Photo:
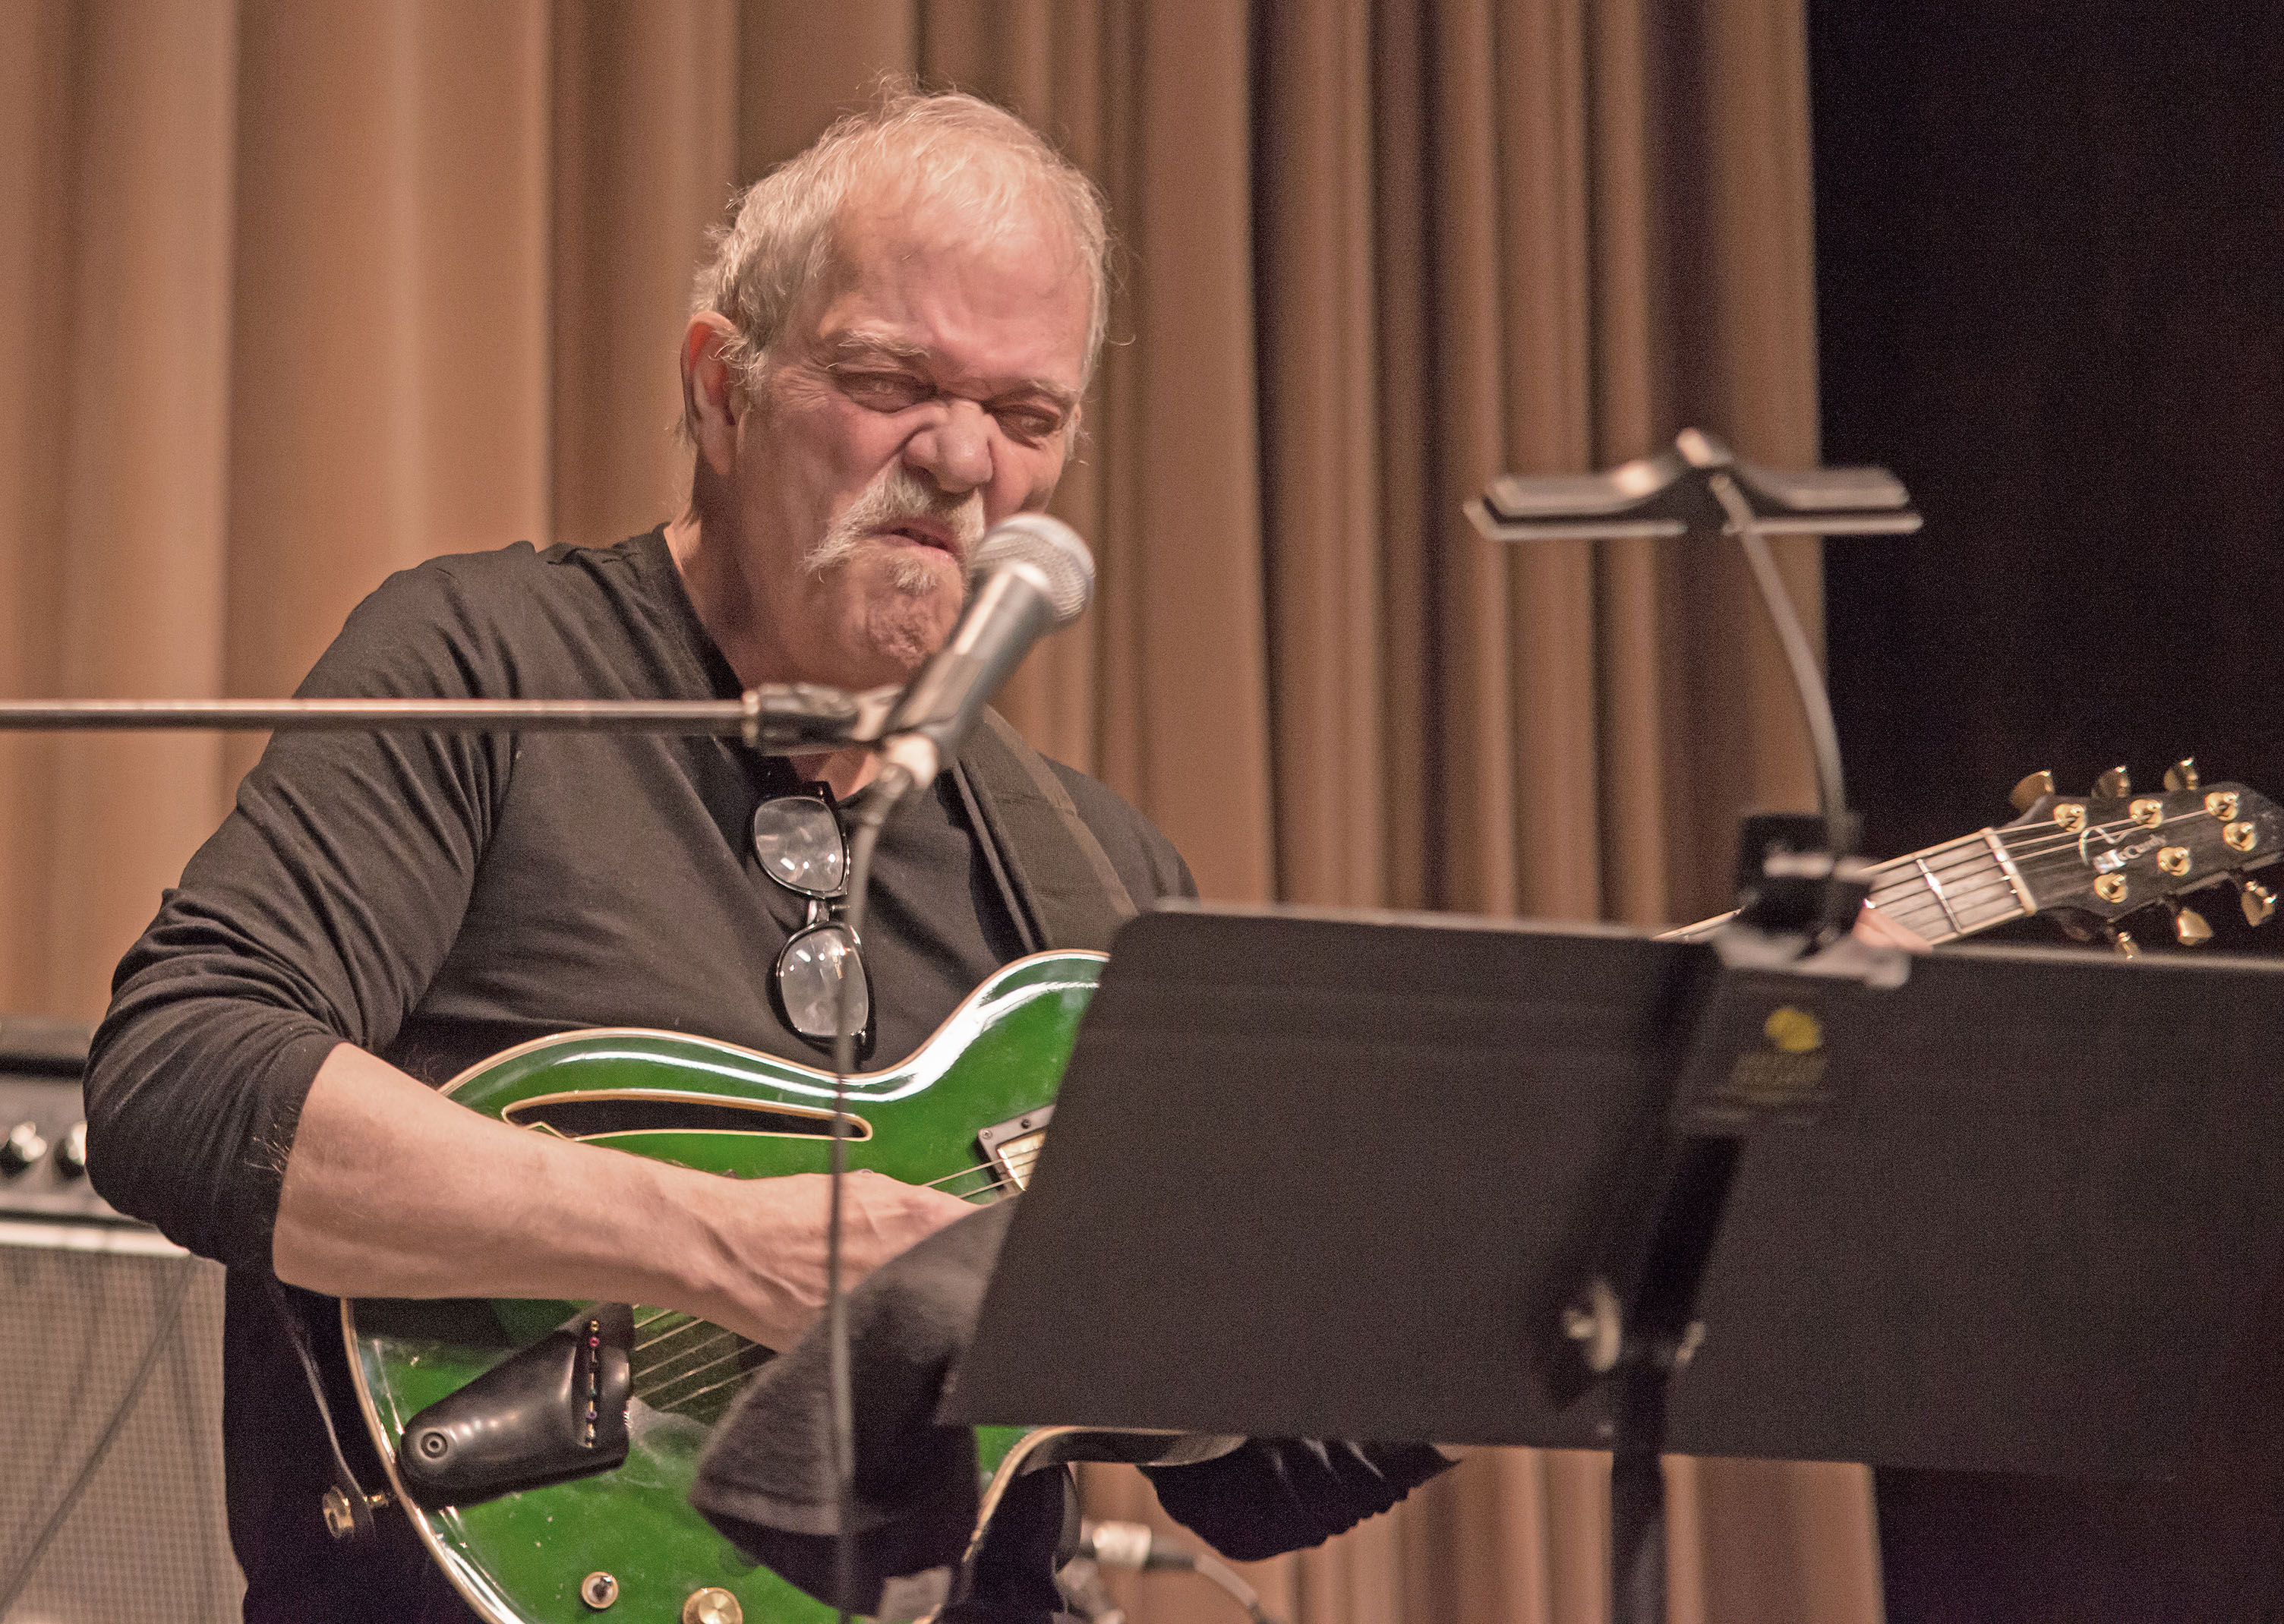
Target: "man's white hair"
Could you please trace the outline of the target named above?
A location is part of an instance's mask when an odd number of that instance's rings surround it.
[[[692,313],[718,312],[735,330],[724,355],[749,391],[759,383],[774,346],[810,280],[828,269],[834,249],[833,225],[852,196],[875,176],[891,176],[921,197],[953,192],[971,208],[980,235],[1021,215],[1018,202],[1042,200],[1062,215],[1086,269],[1091,293],[1084,371],[1091,378],[1107,322],[1107,233],[1100,195],[1089,179],[1020,118],[972,95],[891,86],[866,110],[842,117],[810,146],[755,182],[736,203],[729,222],[711,234],[712,255],[696,275]]]

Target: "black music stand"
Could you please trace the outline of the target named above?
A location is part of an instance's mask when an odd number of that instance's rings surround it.
[[[1725,964],[1720,949],[1613,932],[1197,910],[1146,915],[1123,931],[1073,1056],[1044,1159],[1016,1216],[945,1414],[952,1420],[1561,1447],[1722,1455],[2089,1476],[2158,1476],[2228,1433],[2248,1383],[2266,1386],[2273,1363],[2246,1341],[2284,1238],[2272,1147],[2284,1142],[2284,1088],[2269,1053],[2284,1023],[2284,964],[2244,959],[2122,961],[2061,950],[1967,948],[1912,961],[1903,986]],[[1619,1545],[1641,1512],[1618,1497]]]

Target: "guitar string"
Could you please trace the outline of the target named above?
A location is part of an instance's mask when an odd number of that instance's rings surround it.
[[[1953,939],[2037,910],[2023,908],[1986,841],[1979,833],[1877,865],[1870,895],[1874,905],[1915,928],[1941,920],[1943,928],[1927,933],[1938,940]],[[2104,835],[2130,828],[2158,828],[2199,817],[2222,822],[2218,815],[2200,807],[2152,826],[2131,817],[2093,824],[2084,832],[2061,831],[2016,845],[2000,840],[2025,880],[2084,866],[2077,849],[2088,834]],[[1962,883],[1958,876],[1965,870],[1978,871],[1973,883]],[[2208,884],[2219,878],[2208,870],[2199,884]],[[1923,863],[1942,888],[1929,885]]]
[[[1942,920],[1944,927],[1932,933],[1936,939],[1952,939],[2037,910],[2022,907],[1998,857],[1980,832],[1874,865],[1870,900],[1902,922]],[[2016,844],[1998,835],[2002,847],[2025,880],[2080,865],[2077,849],[2088,835],[2105,835],[2114,830],[2151,827],[2131,816],[2075,832],[2059,830]],[[2166,821],[2177,824],[2194,818],[2218,818],[2216,814],[2198,807]],[[1960,872],[1973,869],[1979,876],[1972,885],[1959,882]],[[2003,906],[1993,907],[1995,894],[2003,886],[2008,899]]]
[[[993,1175],[995,1164],[989,1160],[969,1166],[926,1183],[920,1188],[933,1188],[948,1183],[956,1179],[980,1174]],[[1036,1152],[1029,1152],[1034,1158]]]
[[[2213,813],[2198,808],[2150,826],[2129,816],[2091,824],[2077,832],[2055,827],[2052,832],[2025,830],[2020,841],[2006,839],[2004,825],[1992,830],[2009,856],[2019,862],[2072,852],[2085,838],[2134,828],[2156,829],[2194,820],[2219,821]],[[1971,860],[1979,855],[1995,861],[1980,832],[1876,865],[1876,872],[1912,865],[1920,857],[1958,853]]]
[[[2011,899],[2014,894],[2002,875],[1994,878],[1963,880],[1954,877],[1951,881],[1941,885],[1940,897],[1954,903],[1971,899],[1983,900],[1991,893]],[[1871,899],[1876,907],[1889,908],[1894,906],[1894,900],[1908,896],[1915,901],[1936,897],[1936,889],[1921,882],[1916,885],[1906,883],[1873,889]]]
[[[2035,906],[2025,908],[1995,858],[1985,855],[1978,862],[1967,860],[1934,869],[1938,886],[1928,884],[1928,876],[1903,870],[1884,884],[1875,883],[1872,889],[1873,904],[1908,923],[1911,917],[1944,918],[1957,935],[2036,911]],[[2017,870],[2026,881],[2082,867],[2075,854],[2045,853],[2025,853],[2017,859]],[[2217,882],[2221,876],[2208,869],[2189,889]],[[1960,872],[1970,868],[1978,871],[1973,881],[1961,881]]]
[[[741,1346],[755,1346],[732,1331],[708,1323],[708,1337],[696,1345],[663,1358],[649,1361],[640,1373],[643,1380],[650,1384],[650,1392],[677,1384],[718,1363],[721,1356],[717,1351],[724,1337],[735,1339]]]
[[[748,1370],[739,1372],[693,1393],[683,1395],[673,1401],[677,1404],[686,1405],[712,1393],[742,1379],[753,1372]]]
[[[1977,908],[1995,902],[2020,910],[2014,885],[1994,864],[1989,871],[1965,876],[1954,873],[1930,885],[1920,875],[1888,886],[1873,887],[1871,897],[1875,905],[1893,910],[1900,900],[1909,905],[1923,906],[1948,901],[1954,908]]]
[[[661,1333],[656,1337],[645,1341],[638,1341],[634,1344],[634,1352],[647,1352],[696,1327],[708,1323],[692,1316],[682,1323]]]
[[[2147,829],[2148,825],[2126,817],[2115,823],[2094,824],[2080,833],[2060,832],[2037,843],[2007,846],[2006,851],[2021,872],[2059,872],[2081,866],[2077,847],[2087,836],[2107,836],[2116,829]],[[1999,867],[1996,855],[1977,855],[1965,851],[1961,860],[1936,868],[1936,876],[1972,866]],[[2173,823],[2188,823],[2188,817],[2213,817],[2210,813],[2187,813],[2182,817],[2174,817]]]
[[[1936,883],[1945,892],[1983,888],[2008,884],[2003,870],[1994,862],[1979,868],[1963,863],[1936,873]],[[1915,871],[1906,875],[1886,877],[1871,886],[1873,897],[1928,888],[1926,876]]]
[[[1891,913],[1900,908],[1922,908],[1948,902],[1953,910],[1971,910],[1998,902],[2020,912],[2014,889],[2002,874],[1991,878],[1978,878],[1968,883],[1955,877],[1938,890],[1920,879],[1873,888],[1870,899],[1873,905]]]
[[[632,1389],[631,1396],[649,1401],[700,1377],[726,1362],[735,1362],[755,1353],[768,1354],[760,1345],[740,1338],[735,1338],[739,1345],[702,1364],[670,1378]],[[687,1402],[722,1386],[723,1382],[716,1382],[656,1406],[661,1408]],[[750,1373],[756,1366],[749,1366],[734,1373],[728,1380]],[[734,1337],[735,1333],[724,1331],[723,1335]]]
[[[1992,828],[2012,855],[2040,855],[2052,850],[2075,847],[2085,834],[2134,827],[2161,829],[2168,825],[2199,819],[2218,820],[2217,815],[2201,806],[2163,819],[2154,826],[2129,816],[2091,824],[2083,831],[2069,831],[2054,824],[2050,831],[2045,826],[2002,825]],[[1908,854],[1874,866],[1882,870],[1912,863],[1917,856],[1958,850],[1971,850],[1984,847],[1982,831],[1928,848],[1926,853]],[[2006,838],[2008,828],[2020,829],[2022,838],[2019,843]]]
[[[707,1339],[651,1363],[642,1375],[648,1385],[633,1387],[631,1395],[647,1401],[679,1386],[716,1367],[759,1348],[761,1345],[707,1322],[690,1316],[653,1339],[636,1344],[635,1352],[647,1353],[684,1331],[703,1327],[714,1334]],[[1006,1175],[995,1173],[990,1164],[979,1164],[931,1182],[939,1185],[963,1175],[986,1175],[986,1182],[972,1196],[1021,1188],[1021,1180],[1036,1162],[1038,1152],[1032,1151],[1006,1157]],[[737,1342],[737,1347],[660,1379],[659,1371],[671,1364],[679,1364],[717,1347],[724,1338]],[[748,1373],[742,1371],[670,1401],[684,1405]],[[673,1311],[661,1311],[639,1323],[646,1326],[669,1316]]]
[[[2041,875],[2080,865],[2076,850],[2088,835],[2105,836],[2114,831],[2152,827],[2130,818],[2091,825],[2085,832],[2057,832],[2053,836],[2020,843],[2001,842],[2017,869],[2026,873],[2034,869]],[[1920,862],[1956,853],[1954,861],[1927,863],[1938,878],[1972,868],[1988,872],[2003,867],[1978,835],[1876,866],[1874,875],[1893,876],[1896,883],[1906,887],[1925,878],[1917,871]],[[2177,824],[2194,818],[2213,818],[2215,815],[2199,810],[2167,821]],[[1875,879],[1873,891],[1882,888]]]

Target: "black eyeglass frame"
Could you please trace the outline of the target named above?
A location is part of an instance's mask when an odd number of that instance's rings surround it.
[[[829,1029],[820,1034],[804,1030],[795,1021],[784,991],[793,956],[802,942],[821,933],[833,933],[847,941],[849,956],[854,961],[864,1002],[864,1019],[854,1037],[858,1058],[869,1058],[875,1038],[877,1010],[861,937],[838,911],[848,898],[852,856],[848,834],[840,823],[836,802],[828,786],[813,783],[769,795],[757,805],[749,824],[749,838],[761,871],[780,889],[802,900],[807,909],[804,923],[793,931],[777,956],[769,982],[772,1010],[788,1032],[829,1055],[834,1047],[835,1031]],[[841,846],[840,884],[829,891],[796,885],[773,871],[761,851],[760,822],[770,806],[787,801],[807,801],[823,806]]]

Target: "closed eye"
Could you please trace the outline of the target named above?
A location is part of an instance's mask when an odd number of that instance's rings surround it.
[[[890,413],[901,411],[936,397],[936,386],[919,378],[901,372],[835,371],[832,373],[841,391],[854,402],[872,410]]]
[[[1065,422],[1064,413],[1036,405],[1002,405],[992,408],[993,415],[1005,431],[1013,436],[1028,441],[1049,438],[1060,431]]]

